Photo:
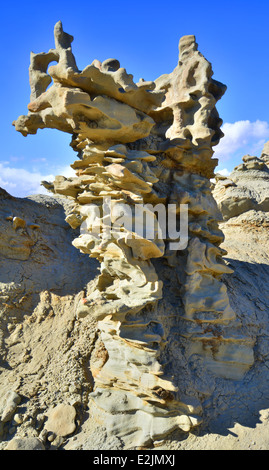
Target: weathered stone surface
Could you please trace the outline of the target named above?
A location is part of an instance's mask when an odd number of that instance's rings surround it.
[[[260,158],[248,155],[243,157],[243,163],[235,168],[228,178],[222,176],[216,175],[216,183],[213,194],[218,203],[219,209],[221,210],[224,220],[232,218],[251,210],[269,212],[269,167],[267,163],[266,145]]]
[[[27,437],[29,438],[15,438],[11,440],[5,448],[4,450],[12,450],[12,451],[16,450],[20,451],[24,450],[28,451],[37,450],[45,450],[45,448],[41,441],[37,438],[31,437]]]
[[[269,141],[265,143],[261,156],[261,160],[263,160],[269,168]]]
[[[1,414],[0,418],[2,422],[6,422],[11,420],[17,408],[17,407],[21,400],[21,398],[16,392],[12,391],[8,391],[2,399],[0,405],[0,414]]]
[[[200,390],[194,391],[190,382],[183,384],[177,361],[171,361],[171,355],[183,355],[188,368],[200,361],[203,368],[215,376],[240,380],[253,363],[253,338],[242,333],[234,311],[230,305],[227,289],[221,277],[233,272],[222,259],[226,252],[220,248],[224,235],[217,225],[222,216],[212,195],[209,178],[213,177],[217,159],[212,159],[213,149],[222,135],[216,104],[227,88],[212,78],[212,67],[199,51],[194,36],[185,36],[180,40],[178,65],[172,73],[161,77],[154,82],[140,81],[137,85],[117,61],[109,59],[101,64],[97,59],[80,73],[71,50],[72,36],[64,33],[60,21],[55,27],[55,49],[46,56],[41,55],[40,64],[32,74],[32,98],[27,116],[20,116],[13,125],[24,135],[36,133],[38,128],[51,127],[73,134],[71,145],[79,157],[72,166],[78,175],[74,178],[57,177],[54,183],[43,184],[54,193],[67,196],[74,203],[66,219],[72,228],[80,228],[80,234],[73,242],[74,247],[100,261],[100,274],[77,301],[76,320],[84,323],[89,317],[98,324],[100,342],[89,365],[94,381],[94,389],[90,396],[91,413],[106,426],[107,432],[120,438],[126,448],[150,445],[178,428],[186,432],[201,423]],[[136,214],[137,204],[152,204],[175,205],[177,220],[181,221],[181,205],[188,206],[188,245],[172,250],[170,235],[158,236],[159,222],[152,206],[147,206],[147,215],[155,225],[152,237],[148,238],[136,228],[134,220],[142,227],[143,214]],[[121,202],[129,209],[124,227],[120,222]],[[104,203],[105,197],[110,199],[112,227]],[[46,71],[50,54],[58,63]],[[53,78],[53,85],[45,91],[45,85],[49,79],[43,73]]]
[[[71,434],[75,431],[76,427],[75,419],[76,417],[76,410],[73,406],[65,404],[60,404],[48,412],[48,421],[46,422],[45,429],[49,432],[55,433],[57,436],[61,436],[63,437],[67,436]]]
[[[42,432],[45,417],[43,413],[49,408],[58,404],[59,397],[68,404],[75,402],[82,406],[92,385],[89,377],[84,377],[84,372],[78,357],[87,357],[95,338],[95,323],[89,318],[84,321],[83,331],[74,322],[76,304],[96,274],[96,263],[81,253],[72,246],[72,241],[78,234],[64,221],[71,207],[67,199],[40,195],[32,196],[24,199],[11,197],[6,193],[0,191],[5,196],[1,201],[0,217],[1,225],[0,281],[0,412],[0,445],[2,450],[11,437],[37,437],[37,431]],[[20,244],[22,233],[33,241],[30,255],[24,260],[14,248]],[[13,219],[20,218],[26,222],[25,227],[13,228]],[[13,251],[9,241],[13,239]],[[19,402],[18,395],[22,398]],[[77,337],[75,341],[73,335]]]

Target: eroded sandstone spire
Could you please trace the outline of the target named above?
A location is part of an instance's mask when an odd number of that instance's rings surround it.
[[[40,128],[55,128],[72,134],[72,146],[79,158],[71,165],[78,175],[74,178],[57,177],[53,183],[43,182],[53,193],[68,196],[75,204],[66,219],[73,228],[81,227],[81,235],[72,242],[81,251],[100,261],[100,275],[78,307],[76,314],[80,321],[89,314],[99,321],[100,338],[106,351],[105,357],[91,368],[95,386],[92,395],[93,411],[102,415],[109,431],[122,438],[127,447],[145,445],[162,438],[178,427],[186,432],[201,422],[201,407],[194,390],[187,398],[179,389],[178,369],[181,365],[169,359],[169,346],[179,334],[185,345],[185,362],[199,356],[211,372],[226,377],[239,377],[249,368],[253,360],[251,341],[242,337],[221,276],[232,271],[221,258],[225,252],[219,247],[224,238],[218,227],[219,212],[211,193],[210,181],[217,161],[212,159],[213,148],[222,136],[220,119],[215,106],[227,88],[212,78],[212,66],[198,50],[194,35],[180,39],[178,64],[173,72],[152,82],[141,80],[137,84],[115,58],[102,62],[95,60],[82,71],[78,70],[71,48],[72,36],[64,33],[60,21],[55,27],[55,48],[46,53],[32,54],[30,69],[31,97],[28,116],[19,116],[14,125],[23,135],[34,134]],[[171,249],[169,234],[160,237],[157,230],[149,240],[143,233],[136,233],[134,221],[143,226],[143,216],[135,211],[138,204],[148,204],[147,213],[158,229],[159,221],[153,208],[159,203],[166,208],[173,203],[179,221],[183,205],[188,205],[189,246],[179,250]],[[125,225],[120,224],[120,204],[129,208]],[[168,308],[171,285],[175,291],[175,302]],[[171,272],[168,289],[164,273]],[[114,211],[111,219],[108,204]],[[50,61],[58,63],[48,68]],[[52,78],[54,83],[47,90]]]

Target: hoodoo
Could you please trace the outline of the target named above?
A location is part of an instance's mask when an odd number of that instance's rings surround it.
[[[201,422],[203,413],[198,394],[180,388],[180,363],[173,356],[175,349],[188,361],[198,357],[211,374],[229,379],[240,379],[253,363],[253,339],[243,336],[235,313],[230,305],[226,286],[222,281],[222,275],[233,272],[223,259],[226,252],[219,247],[224,237],[218,225],[221,215],[211,191],[211,182],[217,162],[212,156],[214,147],[222,137],[221,120],[215,106],[227,87],[214,79],[211,65],[200,53],[194,36],[184,36],[179,43],[179,59],[174,71],[153,81],[140,80],[137,84],[116,59],[95,60],[83,70],[79,70],[71,48],[73,37],[63,31],[62,25],[59,21],[54,28],[55,48],[46,53],[31,54],[30,76],[31,98],[27,115],[20,116],[14,123],[16,130],[26,136],[44,128],[53,128],[72,134],[71,145],[78,157],[72,165],[77,177],[67,178],[58,175],[54,182],[43,182],[44,186],[55,194],[67,197],[72,207],[65,219],[74,230],[80,227],[80,234],[72,241],[75,248],[100,261],[100,272],[76,307],[76,318],[82,321],[90,316],[98,322],[99,339],[103,346],[103,359],[89,365],[95,385],[91,394],[91,413],[104,423],[109,433],[121,438],[127,448],[148,445],[163,438],[177,428],[187,431]],[[160,207],[166,212],[173,206],[177,224],[184,220],[183,211],[187,207],[188,240],[184,245],[179,234],[177,240],[168,229],[160,235]],[[149,238],[142,229],[145,217],[153,224],[154,230]],[[52,60],[58,63],[49,67]]]

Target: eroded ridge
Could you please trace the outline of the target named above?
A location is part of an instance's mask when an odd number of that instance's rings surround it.
[[[216,175],[216,182],[213,193],[225,221],[238,216],[249,211],[254,211],[269,212],[269,198],[268,194],[269,188],[269,141],[264,146],[260,158],[246,154],[242,159],[243,163],[235,167],[228,177],[223,176],[219,174]]]
[[[72,242],[81,251],[100,261],[100,274],[91,290],[77,307],[77,318],[92,315],[99,323],[100,337],[106,349],[105,359],[92,369],[95,387],[91,397],[96,411],[104,414],[108,430],[122,438],[127,447],[145,445],[162,438],[176,428],[188,431],[200,422],[201,406],[197,399],[182,400],[173,378],[164,373],[161,358],[166,345],[166,333],[157,308],[163,297],[163,283],[154,266],[154,258],[158,258],[171,265],[180,264],[184,279],[181,290],[183,309],[178,312],[182,319],[182,334],[190,340],[186,358],[199,353],[214,372],[229,376],[230,368],[240,374],[250,366],[252,359],[251,352],[242,359],[235,352],[243,346],[249,352],[252,347],[243,340],[224,335],[225,326],[236,318],[230,306],[226,288],[221,279],[222,274],[232,272],[222,259],[225,252],[219,247],[224,238],[218,227],[219,212],[211,193],[210,181],[217,161],[212,159],[213,148],[222,136],[220,119],[215,106],[227,87],[212,79],[212,66],[198,51],[195,36],[185,36],[179,42],[179,63],[172,73],[161,77],[154,82],[147,82],[142,79],[137,84],[116,59],[108,59],[102,63],[96,59],[82,71],[78,70],[71,48],[73,37],[64,32],[60,21],[55,27],[55,48],[46,53],[32,54],[30,67],[31,101],[28,115],[19,117],[13,124],[25,136],[45,127],[55,128],[72,134],[72,146],[79,158],[71,165],[77,176],[73,178],[57,177],[53,183],[43,182],[45,187],[56,194],[61,194],[73,200],[73,208],[66,219],[73,228],[81,227],[81,235]],[[151,204],[146,211],[157,227],[159,222],[153,206],[175,204],[178,220],[182,205],[188,205],[189,228],[189,242],[183,256],[178,256],[178,249],[172,249],[169,236],[159,237],[157,228],[151,239],[135,232],[134,227],[143,225],[143,213],[139,215],[135,210],[138,204]],[[120,223],[125,208],[125,224]],[[48,67],[51,61],[58,64]]]

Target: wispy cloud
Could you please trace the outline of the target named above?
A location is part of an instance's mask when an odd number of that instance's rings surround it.
[[[231,123],[224,123],[221,130],[224,132],[224,136],[221,140],[217,147],[215,147],[215,157],[219,158],[220,163],[231,159],[242,158],[247,153],[259,156],[262,150],[264,144],[269,138],[269,122],[258,120],[254,122],[250,122],[249,120],[244,120]]]
[[[61,167],[53,174],[43,174],[38,171],[29,171],[22,168],[12,168],[8,162],[2,162],[0,165],[0,187],[4,188],[7,191],[12,195],[16,197],[25,197],[29,195],[38,194],[49,194],[45,188],[40,184],[42,180],[50,181],[54,180],[56,174],[59,174],[68,177],[75,175],[74,171],[68,166]]]

